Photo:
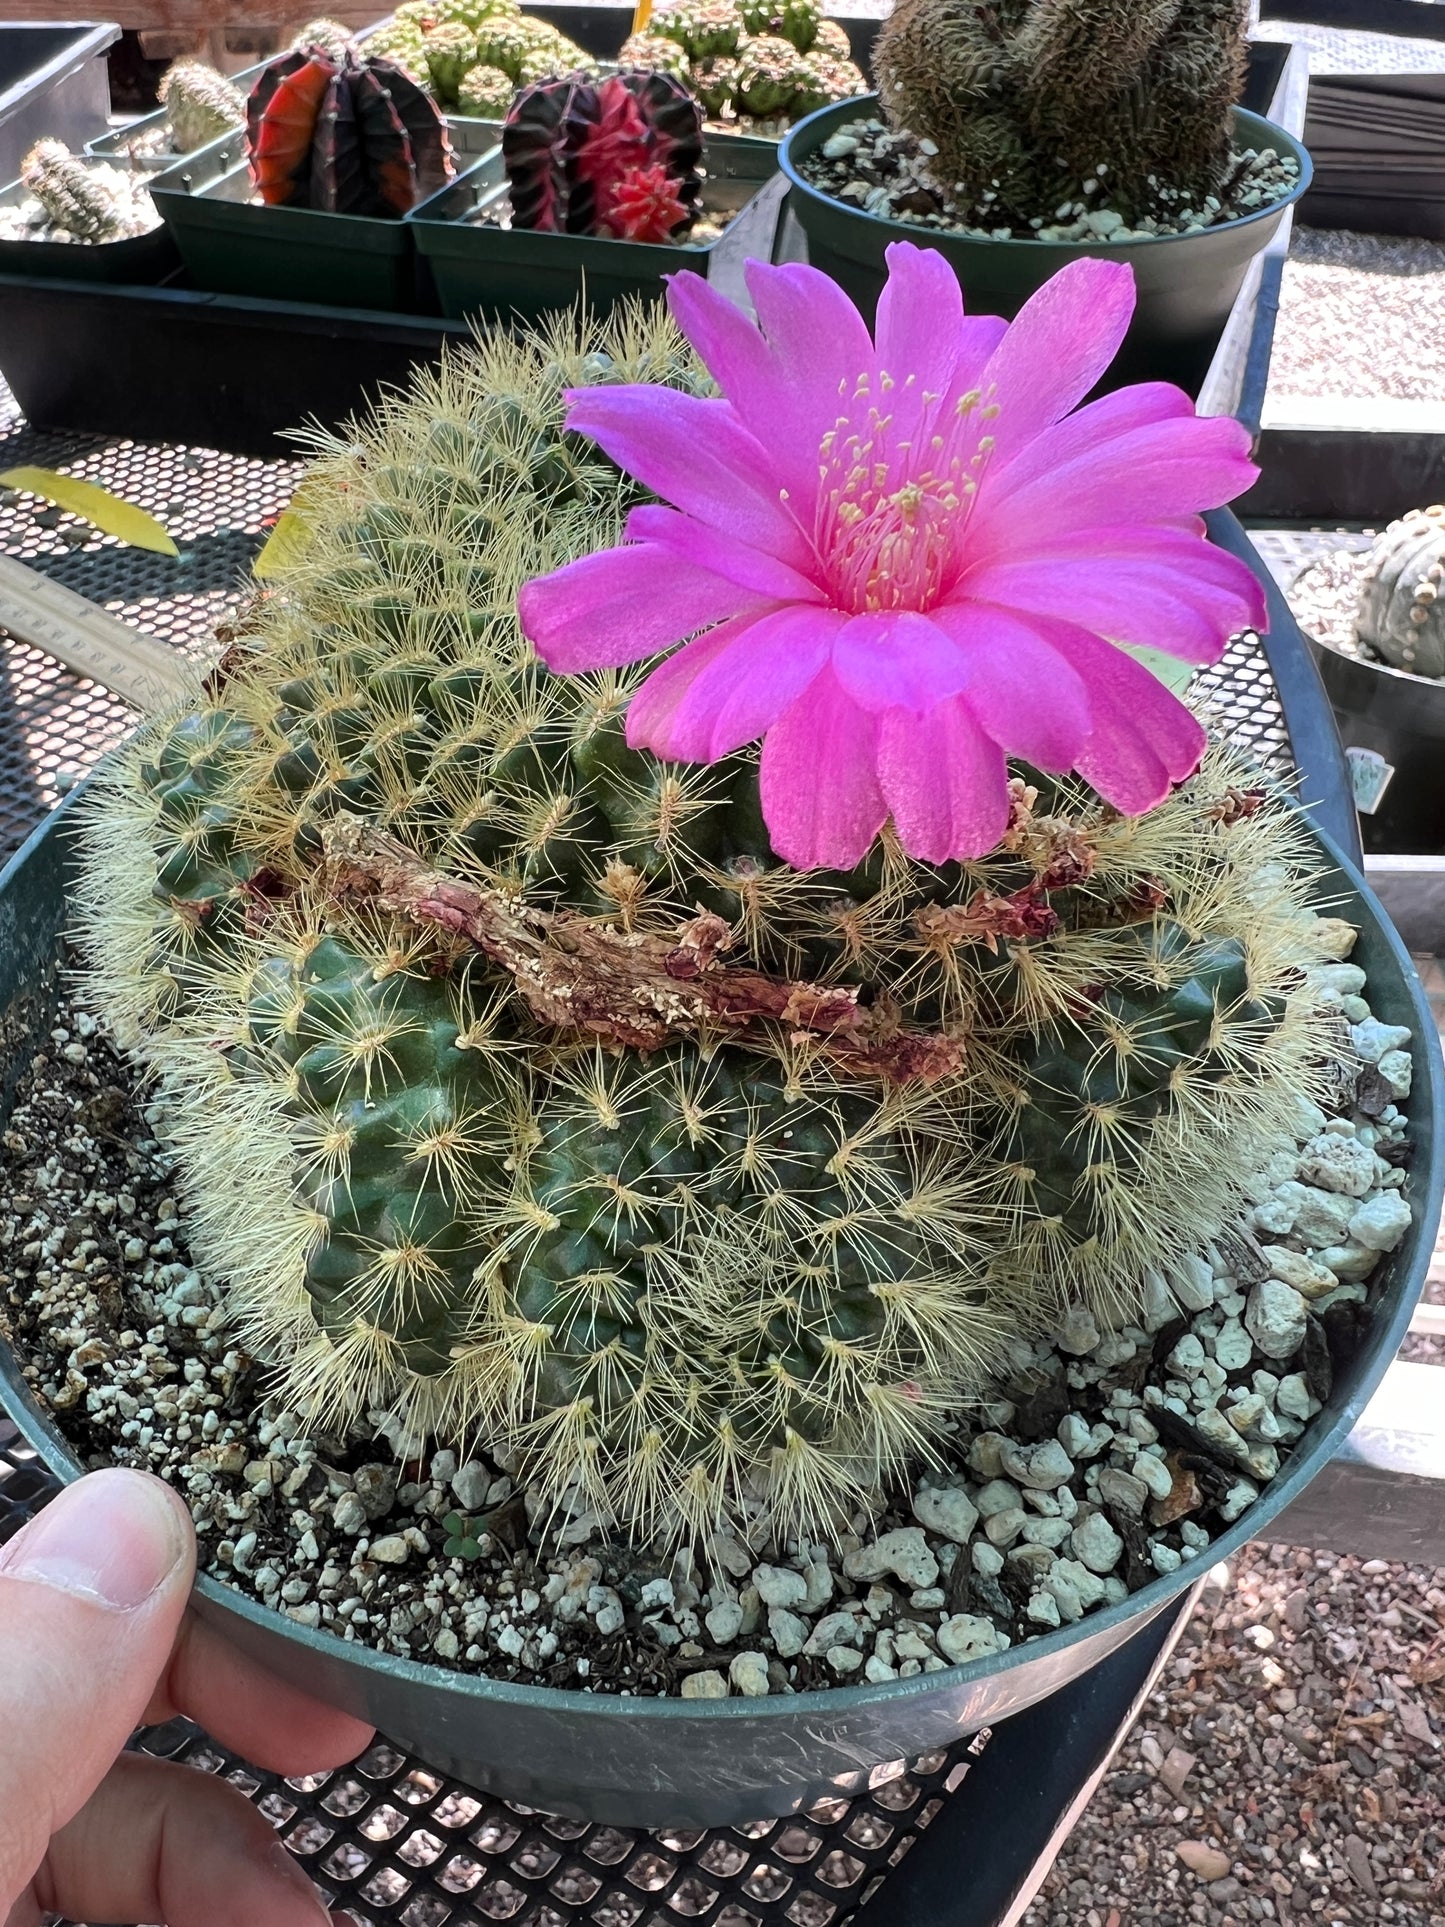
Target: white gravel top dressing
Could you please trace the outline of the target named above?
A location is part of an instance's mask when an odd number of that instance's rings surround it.
[[[1277,406],[1286,397],[1378,398],[1439,404],[1445,400],[1445,242],[1296,227],[1285,272],[1270,369],[1269,401]]]
[[[829,1541],[750,1547],[719,1539],[707,1563],[607,1543],[584,1521],[542,1540],[538,1505],[516,1466],[420,1446],[379,1415],[375,1444],[323,1438],[263,1402],[262,1376],[230,1335],[217,1291],[190,1261],[157,1104],[140,1110],[129,1073],[85,1012],[65,1012],[25,1084],[0,1151],[0,1262],[7,1322],[35,1385],[90,1462],[123,1461],[156,1470],[186,1493],[199,1527],[202,1567],[307,1625],[409,1657],[577,1690],[746,1698],[915,1675],[998,1652],[1079,1618],[1208,1553],[1212,1538],[1256,1501],[1328,1397],[1334,1366],[1356,1348],[1372,1279],[1412,1222],[1403,1195],[1411,1034],[1371,1015],[1349,925],[1330,920],[1320,932],[1331,958],[1313,973],[1337,1010],[1330,1112],[1301,1097],[1294,1129],[1252,1179],[1248,1214],[1231,1232],[1149,1278],[1139,1322],[1112,1331],[1079,1306],[1051,1336],[1017,1343],[1012,1369],[983,1409],[962,1414],[936,1465]]]

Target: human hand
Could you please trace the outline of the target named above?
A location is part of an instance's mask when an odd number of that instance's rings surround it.
[[[68,1487],[0,1550],[0,1895],[6,1927],[37,1927],[49,1911],[77,1920],[163,1924],[168,1927],[352,1927],[342,1915],[329,1915],[316,1890],[263,1817],[238,1790],[210,1774],[121,1752],[134,1727],[187,1714],[229,1748],[283,1775],[322,1770],[354,1757],[371,1739],[371,1729],[274,1679],[187,1611],[196,1549],[189,1514],[177,1494],[149,1475],[117,1469],[94,1473]]]

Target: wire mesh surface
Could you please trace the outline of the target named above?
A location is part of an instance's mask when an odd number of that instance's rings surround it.
[[[187,1721],[143,1731],[136,1744],[151,1754],[223,1776],[256,1804],[333,1905],[366,1927],[712,1927],[845,1927],[956,1790],[984,1747],[982,1737],[912,1763],[878,1769],[865,1796],[821,1803],[800,1816],[711,1831],[640,1832],[559,1819],[468,1790],[380,1740],[354,1763],[328,1773],[287,1780],[255,1768],[211,1742]],[[0,1415],[0,1543],[21,1527],[54,1488],[48,1473],[9,1420]]]

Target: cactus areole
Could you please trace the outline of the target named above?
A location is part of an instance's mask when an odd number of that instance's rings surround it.
[[[668,73],[635,71],[617,75],[597,84],[581,76],[538,82],[522,90],[507,113],[501,145],[510,189],[512,226],[520,229],[652,242],[682,239],[695,220],[701,180],[702,108],[682,84]]]
[[[444,121],[434,101],[396,64],[314,44],[279,55],[260,75],[247,101],[247,145],[252,177],[264,204],[366,216],[399,218],[452,177],[453,167]]]

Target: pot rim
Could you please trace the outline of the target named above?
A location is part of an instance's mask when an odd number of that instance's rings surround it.
[[[1327,904],[1339,901],[1339,883],[1352,892],[1398,968],[1412,1004],[1413,1105],[1434,1124],[1433,1155],[1428,1169],[1416,1167],[1420,1182],[1414,1226],[1419,1277],[1415,1290],[1402,1289],[1389,1323],[1374,1325],[1360,1385],[1298,1461],[1285,1467],[1238,1519],[1196,1556],[1114,1604],[994,1655],[904,1680],[808,1690],[800,1694],[720,1700],[588,1692],[497,1680],[390,1654],[302,1624],[207,1575],[198,1575],[195,1589],[209,1604],[335,1663],[353,1663],[433,1693],[446,1692],[458,1711],[479,1712],[496,1703],[539,1712],[627,1721],[807,1721],[863,1709],[902,1707],[947,1683],[951,1690],[1031,1664],[1083,1637],[1139,1620],[1140,1626],[1179,1595],[1210,1565],[1233,1554],[1282,1511],[1335,1455],[1366,1406],[1403,1340],[1429,1263],[1422,1227],[1436,1224],[1445,1190],[1445,1057],[1433,1047],[1437,1029],[1412,959],[1368,882],[1324,829],[1311,821],[1310,829],[1333,870],[1335,887],[1322,894]],[[8,1342],[0,1341],[0,1385],[8,1413],[54,1475],[66,1484],[82,1475],[83,1467],[51,1418],[35,1401]],[[69,830],[68,814],[90,787],[89,780],[70,793],[0,871],[0,896],[14,871],[35,855],[48,835]]]
[[[795,194],[901,238],[919,237],[922,244],[984,247],[1019,251],[1021,255],[1044,248],[1125,259],[1138,250],[1205,239],[1237,231],[1284,212],[1304,195],[1313,179],[1313,159],[1301,140],[1270,119],[1238,105],[1232,110],[1236,126],[1249,136],[1248,145],[1280,147],[1295,157],[1301,174],[1291,191],[1265,206],[1202,229],[1114,242],[1105,239],[1041,241],[1038,237],[1001,239],[936,228],[874,214],[830,195],[804,178],[793,161],[794,145],[805,131],[826,118],[842,124],[881,108],[881,96],[875,92],[828,104],[794,125],[779,143],[779,166]]]
[[[1445,676],[1431,677],[1398,668],[1390,664],[1355,655],[1308,631],[1302,631],[1312,648],[1329,651],[1331,657],[1362,670],[1373,672],[1382,676],[1404,681],[1415,689],[1423,688],[1437,691],[1445,696]]]

